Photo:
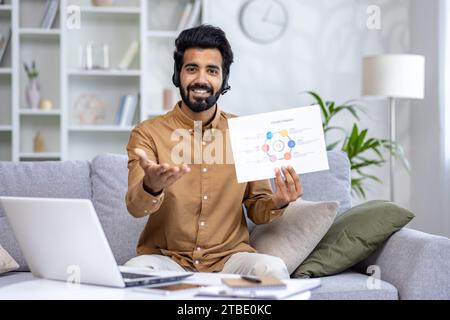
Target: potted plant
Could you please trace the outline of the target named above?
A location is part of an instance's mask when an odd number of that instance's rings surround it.
[[[34,109],[38,109],[41,95],[40,91],[40,87],[37,79],[39,74],[38,70],[37,72],[35,61],[33,59],[31,66],[29,66],[24,62],[24,68],[29,80],[28,84],[26,88],[26,94],[25,92],[27,102],[29,108]]]
[[[400,159],[407,170],[411,170],[409,164],[404,154],[403,148],[396,142],[389,140],[372,137],[368,137],[368,128],[360,129],[357,123],[353,123],[351,130],[349,131],[339,126],[332,125],[332,121],[336,115],[342,112],[349,112],[356,120],[360,120],[359,115],[361,112],[367,114],[364,106],[361,101],[355,100],[348,101],[342,104],[338,104],[333,101],[325,101],[315,92],[310,91],[306,92],[315,99],[315,103],[319,105],[322,113],[323,126],[326,142],[328,133],[334,130],[340,131],[343,136],[339,139],[331,143],[327,144],[327,150],[333,150],[339,147],[343,151],[348,155],[351,167],[351,181],[352,193],[362,198],[366,199],[366,181],[371,180],[382,183],[378,177],[368,174],[366,170],[370,167],[383,165],[386,161],[383,155],[383,151],[386,151],[395,157]]]

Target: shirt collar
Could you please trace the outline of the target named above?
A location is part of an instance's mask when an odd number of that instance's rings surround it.
[[[180,101],[175,104],[173,111],[175,118],[185,126],[189,129],[193,129],[194,127],[194,120],[187,115],[187,114],[182,111],[181,106],[181,101]],[[218,125],[220,120],[220,116],[221,112],[218,105],[216,103],[216,111],[212,120],[213,121],[210,121],[208,125],[202,127],[203,130],[212,128],[216,129]]]

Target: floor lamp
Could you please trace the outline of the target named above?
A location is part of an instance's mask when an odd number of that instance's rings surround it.
[[[395,102],[397,98],[419,99],[423,99],[424,95],[424,84],[425,58],[419,55],[403,54],[388,54],[384,55],[371,56],[363,58],[362,93],[363,96],[375,96],[388,98],[390,107],[390,138],[392,142],[396,142],[396,109]],[[394,193],[394,158],[390,153],[390,200],[395,202]]]

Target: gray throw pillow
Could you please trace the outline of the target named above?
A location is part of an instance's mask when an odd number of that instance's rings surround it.
[[[337,201],[321,202],[311,202],[300,199],[289,205],[281,217],[268,224],[256,226],[250,236],[250,243],[258,252],[279,257],[286,263],[290,275],[299,265],[309,255],[329,229],[333,222],[336,215],[339,203]]]
[[[384,200],[374,200],[359,205],[352,208],[337,218],[327,233],[307,259],[298,267],[293,276],[296,278],[315,277],[319,277],[331,275],[344,271],[368,257],[373,252],[389,237],[408,223],[415,215],[409,211],[395,204]]]
[[[15,270],[19,268],[19,266],[14,259],[10,256],[6,250],[5,251],[1,245],[0,246],[0,274]]]

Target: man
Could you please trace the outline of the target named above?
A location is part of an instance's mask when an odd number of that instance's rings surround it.
[[[173,83],[180,89],[181,99],[168,114],[141,123],[132,131],[127,149],[128,153],[129,185],[126,200],[128,210],[135,217],[150,216],[140,237],[137,248],[138,256],[127,262],[126,266],[147,267],[157,270],[216,272],[235,273],[259,276],[270,275],[282,278],[290,277],[285,264],[280,258],[257,253],[249,244],[249,235],[242,204],[246,207],[249,218],[257,224],[269,223],[281,215],[288,204],[302,195],[302,189],[298,176],[292,167],[276,169],[276,192],[272,193],[269,180],[237,184],[234,163],[212,163],[202,158],[202,151],[213,141],[212,136],[225,138],[228,127],[227,119],[234,116],[220,110],[216,102],[221,94],[227,92],[230,66],[233,61],[233,53],[224,32],[220,29],[209,25],[203,25],[182,32],[175,42]],[[187,132],[181,137],[188,138],[188,146],[183,156],[186,161],[179,163],[175,150],[179,144],[174,132]],[[223,150],[214,150],[219,154]]]

